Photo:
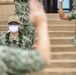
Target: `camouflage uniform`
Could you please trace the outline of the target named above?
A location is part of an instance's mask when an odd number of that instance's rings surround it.
[[[22,34],[23,38],[22,41],[21,48],[26,49],[32,49],[32,43],[30,39],[23,35]],[[19,47],[19,36],[18,36],[14,39],[12,39],[9,35],[9,38],[10,42],[11,42],[9,46],[12,47]],[[5,34],[1,36],[0,39],[0,45],[4,45],[8,46],[7,42],[5,41],[6,39],[6,34]]]
[[[19,48],[15,49],[17,48],[9,48],[5,46],[0,46],[0,75],[26,75],[27,72],[33,72],[41,70],[44,68],[45,64],[44,60],[40,53],[36,50],[26,50],[26,51]]]
[[[71,0],[73,1],[72,6],[73,6],[72,10],[68,13],[68,19],[70,20],[75,19],[76,9],[76,0]]]
[[[20,17],[20,21],[21,27],[20,28],[23,34],[29,38],[30,38],[32,42],[32,46],[34,44],[35,36],[35,28],[33,24],[29,21],[29,13],[30,9],[29,4],[29,0],[14,0],[15,4],[15,14],[18,15],[19,19]],[[40,1],[42,0],[38,0]]]
[[[0,36],[1,36],[5,33],[2,32],[0,32]]]

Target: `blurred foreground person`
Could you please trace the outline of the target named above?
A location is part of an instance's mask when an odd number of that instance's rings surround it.
[[[21,75],[19,74],[24,75],[29,72],[33,72],[38,71],[44,69],[45,65],[48,64],[49,64],[50,58],[50,45],[48,32],[47,25],[47,21],[45,13],[43,9],[43,6],[36,0],[30,0],[30,10],[31,8],[30,15],[30,19],[32,23],[36,26],[37,35],[38,39],[36,45],[35,50],[26,50],[26,51],[19,48],[11,48],[3,46],[0,46],[0,75]]]

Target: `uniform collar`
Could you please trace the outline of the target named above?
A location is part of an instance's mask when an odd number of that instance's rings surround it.
[[[10,42],[14,41],[12,40],[19,41],[19,37],[18,36],[14,39],[13,40],[11,36],[9,36],[9,38]]]

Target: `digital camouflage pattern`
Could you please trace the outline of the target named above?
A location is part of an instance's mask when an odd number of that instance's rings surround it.
[[[72,2],[73,9],[75,9],[76,11],[76,0],[72,0],[73,4]]]
[[[26,75],[27,72],[33,72],[41,70],[44,68],[45,64],[44,60],[40,53],[36,50],[26,50],[26,51],[22,49],[18,48],[11,48],[4,46],[0,46],[0,75]]]
[[[75,19],[76,10],[73,10],[73,9],[67,14],[68,16],[69,21],[70,20]]]
[[[19,47],[25,49],[32,49],[32,43],[30,39],[23,35],[20,36],[23,36],[21,47],[17,45],[19,45],[19,36],[18,36],[14,39],[13,39],[9,36],[10,43],[9,47]],[[5,34],[1,36],[0,37],[0,45],[8,46],[8,43],[7,45],[8,41],[6,43],[6,34]]]
[[[30,8],[29,5],[29,0],[14,0],[15,6],[15,14],[18,15],[19,19],[20,17],[20,21],[21,27],[20,28],[23,34],[29,38],[30,38],[32,42],[32,46],[34,44],[35,36],[35,29],[34,25],[30,22],[29,17]],[[43,0],[38,0],[41,1]]]
[[[69,21],[70,20],[75,19],[76,9],[76,0],[72,0],[73,3],[72,4],[73,8],[72,9],[68,14]]]

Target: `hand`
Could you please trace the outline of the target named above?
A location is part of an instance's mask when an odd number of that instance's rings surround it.
[[[42,5],[39,1],[38,3],[38,0],[30,0],[30,19],[32,23],[34,23],[35,26],[38,26],[42,24],[43,23],[47,22],[46,15]]]
[[[63,2],[65,0],[59,0],[59,2]]]

